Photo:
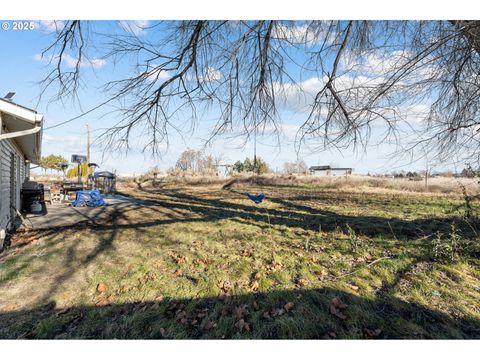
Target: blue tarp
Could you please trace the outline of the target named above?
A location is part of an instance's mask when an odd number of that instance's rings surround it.
[[[80,191],[76,191],[76,198],[72,203],[71,201],[70,205],[75,207],[80,206],[89,206],[94,207],[98,206],[107,205],[106,204],[99,191],[97,190],[84,190]]]
[[[266,197],[263,193],[257,194],[259,195],[254,195],[247,192],[247,193],[244,194],[251,200],[257,204],[261,203],[265,198]]]

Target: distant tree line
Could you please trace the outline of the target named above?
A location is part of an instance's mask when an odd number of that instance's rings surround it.
[[[262,158],[258,157],[256,158],[256,162],[247,157],[244,161],[238,161],[233,164],[233,171],[239,173],[252,172],[258,174],[263,174],[271,172],[271,171],[268,165]]]
[[[304,160],[298,159],[297,161],[293,162],[285,162],[284,165],[283,172],[287,174],[294,174],[292,173],[304,174],[308,173],[308,167]]]
[[[460,176],[463,177],[469,178],[480,177],[480,168],[475,169],[469,164],[467,164],[466,168],[465,168],[460,172]]]
[[[51,154],[50,155],[42,157],[40,161],[39,166],[43,169],[45,173],[49,170],[57,171],[62,171],[62,165],[69,164],[68,160],[63,157],[64,156]]]
[[[213,155],[205,154],[204,151],[191,149],[186,149],[188,150],[183,151],[176,163],[175,166],[176,169],[184,172],[188,172],[196,174],[206,174],[211,173],[216,171]]]

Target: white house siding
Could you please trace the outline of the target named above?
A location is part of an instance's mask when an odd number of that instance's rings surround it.
[[[11,200],[11,158],[13,153],[14,165],[14,191],[13,196],[15,197],[14,202],[14,207],[20,210],[21,204],[20,191],[25,178],[29,175],[26,163],[23,154],[12,139],[0,140],[0,232],[6,230],[7,226],[14,215],[10,206]],[[0,248],[3,246],[2,241],[0,238]]]
[[[312,172],[312,175],[315,176],[342,176],[351,175],[349,174],[351,173],[346,170],[340,170],[330,169],[328,170],[316,170]]]

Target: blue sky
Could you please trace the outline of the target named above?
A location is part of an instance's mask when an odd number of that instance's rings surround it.
[[[44,114],[45,122],[43,127],[48,127],[72,118],[102,102],[104,98],[100,90],[101,85],[110,80],[125,77],[130,73],[132,65],[127,59],[114,65],[108,61],[96,59],[94,50],[89,54],[94,64],[86,64],[83,70],[83,85],[79,93],[80,104],[53,102],[48,101],[52,93],[45,94],[39,103],[40,87],[38,83],[44,77],[49,69],[46,59],[41,59],[40,55],[51,39],[48,35],[52,22],[35,22],[36,30],[29,31],[0,30],[0,43],[3,49],[9,49],[8,56],[2,55],[0,59],[0,97],[10,91],[17,91],[14,102],[36,109]],[[173,166],[180,153],[187,148],[200,149],[215,119],[215,108],[209,113],[205,113],[194,132],[183,137],[172,135],[170,145],[161,158],[153,159],[150,154],[141,152],[141,143],[135,144],[127,155],[106,152],[94,142],[91,159],[100,164],[102,170],[116,171],[121,174],[138,174],[157,164],[163,171]],[[424,160],[410,165],[408,160],[392,161],[389,155],[393,150],[387,143],[376,146],[371,146],[365,151],[358,153],[350,149],[340,151],[313,151],[305,147],[301,149],[300,156],[309,166],[328,164],[345,167],[353,167],[357,173],[380,173],[404,169],[420,170],[424,168]],[[104,129],[115,122],[114,115],[105,115],[106,111],[96,111],[80,119],[44,132],[42,154],[60,154],[69,159],[72,154],[84,154],[86,146],[86,123],[90,125],[93,140]],[[275,140],[266,136],[258,139],[257,153],[269,163],[272,169],[282,170],[285,161],[294,161],[297,156],[294,147],[294,137],[303,114],[298,110],[303,101],[294,96],[280,108],[283,124],[282,147],[278,147]],[[253,144],[249,142],[245,144],[242,139],[225,137],[217,139],[206,151],[213,154],[224,153],[225,162],[232,163],[247,156],[253,157]],[[95,22],[95,26],[114,33],[128,31],[144,37],[152,36],[149,31],[136,26],[137,22]],[[315,89],[319,79],[311,78],[299,79],[305,87]],[[373,143],[382,129],[378,128],[373,130]],[[142,26],[148,25],[147,20],[137,23]]]

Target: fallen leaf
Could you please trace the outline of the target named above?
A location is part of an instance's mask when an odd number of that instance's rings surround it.
[[[97,306],[106,306],[110,304],[109,300],[106,298],[101,298],[94,304]]]
[[[262,266],[262,268],[269,272],[274,272],[282,269],[283,267],[283,265],[281,263],[274,261],[270,264]]]
[[[246,257],[250,257],[252,254],[253,253],[249,250],[245,249],[240,253],[241,256]]]
[[[123,285],[117,292],[117,293],[122,294],[127,292],[131,290],[131,286],[127,285]]]
[[[184,310],[180,310],[179,312],[178,310],[175,316],[175,320],[182,323],[184,323],[188,320],[186,318],[187,316],[186,312]]]
[[[324,279],[326,277],[327,273],[326,271],[322,269],[323,270],[318,271],[314,271],[314,273],[320,281]]]
[[[250,288],[250,291],[257,291],[259,289],[259,285],[258,281],[253,281],[255,282],[251,283],[249,290]]]
[[[260,307],[256,301],[255,300],[252,304],[253,309],[257,311],[261,308]]]
[[[377,328],[372,330],[373,329],[365,328],[364,327],[364,332],[367,338],[373,339],[378,338],[382,331],[382,330]]]
[[[261,274],[258,272],[254,272],[251,277],[253,280],[259,280],[261,278]]]
[[[242,330],[245,322],[244,319],[241,319],[235,323],[235,327],[240,328],[238,329]]]
[[[235,323],[235,328],[236,326],[239,330],[243,330],[250,331],[250,327],[249,323],[247,323],[244,319],[240,319],[239,321]]]
[[[179,265],[183,264],[187,261],[187,257],[185,256],[178,256],[172,255],[173,259],[177,265]]]
[[[229,269],[229,265],[227,263],[223,263],[219,265],[219,268],[222,270],[227,270]]]
[[[226,292],[230,291],[233,287],[233,285],[231,281],[229,280],[224,280],[220,285],[220,289]]]
[[[239,320],[241,319],[248,314],[248,311],[246,305],[241,305],[243,306],[239,306],[235,307],[234,312],[234,314],[237,320]]]
[[[229,313],[230,312],[228,308],[227,307],[223,307],[221,311],[221,316],[227,316]]]
[[[331,331],[329,332],[328,332],[327,336],[329,336],[327,337],[331,339],[335,339],[337,338],[337,334],[335,332]]]
[[[281,316],[286,313],[285,309],[281,308],[272,308],[269,313],[270,318],[271,317],[276,317]]]
[[[155,269],[157,269],[161,268],[162,264],[163,263],[159,260],[155,260],[152,265]]]
[[[207,316],[208,314],[209,309],[207,308],[203,308],[205,309],[200,310],[199,313],[197,313],[196,317],[200,319],[201,319]]]
[[[342,302],[340,298],[336,297],[334,297],[331,302],[333,306],[334,306],[339,309],[344,310],[342,309],[346,309],[347,306]]]
[[[175,270],[174,275],[178,277],[183,275],[183,273],[179,268]]]
[[[108,290],[108,286],[104,283],[99,283],[96,288],[97,292],[102,293],[106,292]]]
[[[217,323],[213,321],[208,319],[203,327],[203,329],[208,331],[209,330],[217,326]]]
[[[303,278],[297,278],[295,281],[295,283],[299,286],[303,287],[303,286],[307,285],[307,280],[306,280]]]
[[[245,280],[241,280],[241,281],[237,283],[238,287],[242,288],[249,289],[250,285],[250,283],[249,282]]]
[[[330,313],[335,316],[343,320],[345,320],[347,318],[345,314],[339,309],[337,308],[332,304],[330,307]]]

